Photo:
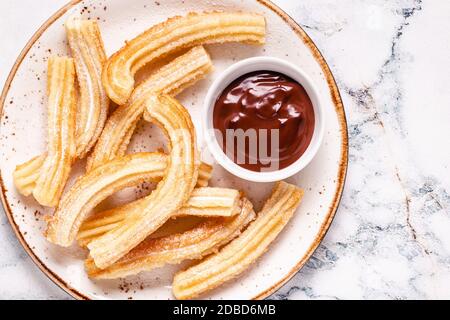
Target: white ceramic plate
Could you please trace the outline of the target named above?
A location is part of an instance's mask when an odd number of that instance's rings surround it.
[[[90,281],[83,270],[83,259],[87,253],[75,247],[68,249],[61,249],[47,242],[42,235],[45,226],[43,216],[52,212],[40,206],[32,199],[20,196],[13,187],[12,173],[16,165],[25,161],[45,150],[46,102],[46,60],[52,54],[68,54],[63,24],[69,15],[76,13],[99,21],[108,55],[120,48],[126,39],[130,39],[154,24],[174,15],[180,15],[193,11],[216,10],[238,10],[263,13],[267,20],[267,44],[263,47],[255,47],[239,44],[231,44],[207,46],[215,65],[215,71],[204,80],[178,97],[190,112],[196,125],[204,160],[212,160],[202,143],[200,116],[203,99],[208,87],[217,74],[234,62],[249,57],[264,55],[282,58],[298,65],[314,80],[324,101],[326,130],[322,146],[312,163],[299,174],[287,180],[306,189],[305,197],[296,215],[262,258],[241,276],[209,294],[205,298],[241,299],[264,298],[276,290],[300,269],[321,241],[337,209],[344,183],[347,165],[347,131],[344,111],[337,87],[326,63],[317,48],[299,26],[277,7],[265,0],[228,0],[224,1],[166,0],[162,1],[136,0],[79,1],[75,0],[51,17],[36,33],[20,55],[9,76],[1,97],[2,113],[0,131],[1,179],[2,199],[5,211],[21,243],[39,267],[55,282],[74,297],[88,299],[171,299],[171,278],[179,266],[170,266],[124,280],[110,281]],[[270,191],[272,184],[260,184],[247,182],[234,177],[216,165],[211,184],[241,188],[246,192],[257,208]],[[153,127],[143,124],[135,135],[129,151],[148,150],[161,145],[162,140]],[[134,192],[127,190],[115,196],[110,202],[127,201]]]

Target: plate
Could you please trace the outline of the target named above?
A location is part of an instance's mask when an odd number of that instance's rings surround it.
[[[0,169],[2,200],[5,211],[16,234],[26,251],[42,271],[52,280],[74,297],[82,299],[172,299],[171,284],[173,273],[181,266],[171,266],[125,279],[109,281],[90,281],[84,271],[83,262],[86,252],[74,246],[68,249],[62,249],[47,242],[42,235],[45,225],[43,217],[52,211],[39,205],[33,199],[20,196],[13,186],[12,175],[15,166],[45,151],[46,103],[46,62],[49,56],[69,54],[63,24],[69,15],[76,14],[99,21],[108,56],[120,48],[126,40],[134,37],[152,25],[162,21],[175,14],[182,15],[192,11],[230,10],[249,11],[263,13],[267,21],[267,44],[263,47],[254,47],[241,44],[231,44],[206,46],[212,57],[216,70],[203,80],[177,97],[188,109],[196,126],[203,158],[206,162],[212,160],[202,139],[200,117],[202,102],[207,89],[215,77],[229,65],[242,59],[255,56],[272,56],[284,59],[296,64],[306,72],[316,84],[324,103],[326,129],[323,143],[317,155],[309,166],[288,181],[305,189],[305,197],[295,216],[261,259],[240,277],[213,291],[203,298],[226,299],[259,299],[267,297],[290,279],[305,263],[317,247],[327,231],[336,212],[343,188],[347,166],[348,145],[345,115],[338,89],[328,66],[316,46],[301,28],[285,13],[269,1],[262,0],[242,1],[237,0],[215,1],[177,0],[154,1],[136,0],[109,0],[105,1],[73,1],[53,15],[35,34],[19,56],[6,82],[1,98],[2,113],[0,131],[0,145],[1,165]],[[235,187],[244,190],[258,209],[273,185],[247,182],[232,176],[216,164],[211,185]],[[128,151],[153,150],[163,144],[157,129],[141,122]],[[128,201],[136,190],[124,190],[108,200],[108,204]]]

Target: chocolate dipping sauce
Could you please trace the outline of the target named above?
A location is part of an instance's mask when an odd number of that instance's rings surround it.
[[[256,71],[242,76],[231,83],[216,100],[213,113],[213,127],[221,131],[223,139],[222,144],[224,152],[237,164],[247,169],[258,172],[285,168],[300,158],[307,148],[313,135],[315,119],[312,103],[303,86],[291,78],[278,72],[268,71]],[[270,152],[273,147],[271,135],[266,133],[267,139],[262,139],[260,134],[256,135],[256,146],[251,147],[250,139],[246,139],[244,150],[238,150],[237,137],[232,145],[233,151],[227,146],[226,135],[226,129],[242,129],[244,132],[249,129],[254,129],[258,132],[268,132],[272,129],[278,129],[278,157]],[[239,152],[241,157],[245,157],[245,161],[237,161]],[[261,146],[266,148],[264,153],[259,152]],[[262,159],[261,154],[269,156]],[[255,147],[259,150],[255,156]],[[258,131],[265,128],[269,131]],[[271,163],[267,162],[268,158]]]

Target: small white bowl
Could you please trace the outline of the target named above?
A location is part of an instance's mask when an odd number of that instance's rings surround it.
[[[246,180],[257,182],[269,182],[282,180],[296,174],[309,164],[317,152],[323,139],[324,129],[324,122],[323,109],[317,89],[310,78],[299,68],[291,63],[277,58],[269,57],[255,57],[246,59],[232,65],[217,77],[209,89],[205,98],[203,113],[203,124],[204,134],[209,150],[219,164],[231,173]],[[251,72],[263,70],[278,72],[288,76],[295,80],[303,86],[312,102],[315,116],[315,125],[312,138],[308,147],[299,159],[287,167],[276,171],[257,172],[249,170],[238,165],[229,158],[222,149],[218,141],[214,132],[213,119],[213,113],[216,100],[231,82],[243,75]]]

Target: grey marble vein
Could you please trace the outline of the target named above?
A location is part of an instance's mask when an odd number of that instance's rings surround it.
[[[420,84],[411,87],[410,82],[423,80],[408,78],[408,70],[414,66],[417,51],[421,51],[421,39],[419,35],[415,44],[410,42],[418,30],[437,24],[445,24],[442,20],[435,20],[432,11],[450,9],[443,2],[421,1],[342,1],[304,1],[297,5],[288,5],[288,1],[279,1],[303,25],[319,47],[331,66],[343,97],[349,124],[350,162],[348,178],[341,205],[331,229],[323,242],[303,269],[282,289],[270,298],[277,299],[372,299],[450,298],[450,290],[444,283],[450,279],[448,235],[443,229],[450,224],[448,169],[445,163],[431,173],[428,167],[420,163],[416,153],[409,146],[414,143],[409,136],[417,130],[427,131],[430,125],[442,126],[445,122],[437,120],[422,127],[412,126],[408,118],[414,98],[420,94]],[[356,48],[354,42],[369,37],[375,38],[364,48]],[[366,21],[379,20],[375,25],[357,23],[364,12]],[[442,107],[450,101],[441,98]],[[349,56],[354,59],[349,70]],[[326,6],[332,6],[320,14]],[[450,29],[447,21],[447,37]],[[432,40],[434,34],[427,34]],[[339,53],[341,46],[346,49]],[[436,74],[423,74],[432,77]]]

